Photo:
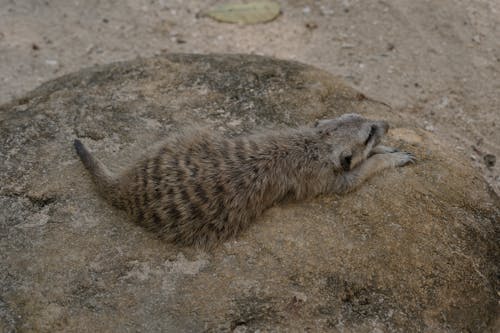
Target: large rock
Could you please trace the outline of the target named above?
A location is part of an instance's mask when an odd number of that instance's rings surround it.
[[[336,77],[306,65],[262,57],[235,55],[171,55],[96,67],[50,81],[23,98],[0,107],[0,289],[0,331],[73,332],[137,331],[152,332],[178,332],[267,330],[364,332],[377,331],[481,332],[492,326],[498,313],[499,203],[464,157],[427,132],[421,131],[382,103],[375,102],[343,84]],[[327,196],[272,208],[249,230],[210,253],[169,245],[132,223],[124,213],[113,208],[97,195],[91,180],[74,153],[71,143],[78,136],[107,164],[118,167],[129,163],[166,135],[195,122],[232,135],[263,127],[272,128],[310,123],[317,118],[337,116],[347,112],[359,112],[369,117],[388,119],[393,127],[387,141],[417,154],[418,164],[385,172],[364,185],[360,190],[345,196]]]

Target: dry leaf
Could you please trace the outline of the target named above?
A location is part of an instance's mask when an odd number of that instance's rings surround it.
[[[215,6],[203,13],[211,17],[216,20],[229,23],[248,24],[253,24],[267,22],[276,18],[280,12],[280,6],[278,3],[270,1],[257,1],[253,2],[249,2],[244,4],[224,4]]]

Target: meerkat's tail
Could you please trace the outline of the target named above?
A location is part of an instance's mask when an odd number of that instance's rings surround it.
[[[102,196],[116,206],[121,207],[122,203],[120,199],[120,191],[116,177],[113,173],[111,173],[105,165],[96,158],[91,155],[91,154],[80,140],[76,139],[74,141],[74,145],[76,152],[80,158],[85,167],[90,173]]]

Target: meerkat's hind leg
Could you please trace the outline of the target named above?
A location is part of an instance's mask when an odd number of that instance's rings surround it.
[[[335,180],[333,187],[333,192],[340,193],[350,192],[359,186],[368,179],[385,169],[404,166],[411,163],[415,163],[415,158],[413,154],[406,152],[393,152],[391,153],[384,153],[376,154],[370,157],[365,161],[353,169],[339,175]]]
[[[390,153],[399,152],[399,149],[397,148],[381,145],[377,145],[371,150],[368,156],[372,156],[376,154],[383,154]]]

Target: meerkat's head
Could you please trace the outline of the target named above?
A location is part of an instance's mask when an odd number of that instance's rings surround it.
[[[379,144],[382,137],[387,133],[389,126],[387,122],[383,121],[375,121],[364,118],[357,114],[346,114],[334,119],[326,119],[317,121],[314,126],[320,136],[329,147],[329,158],[336,168],[340,170],[348,171],[358,165],[366,159],[373,148]]]

